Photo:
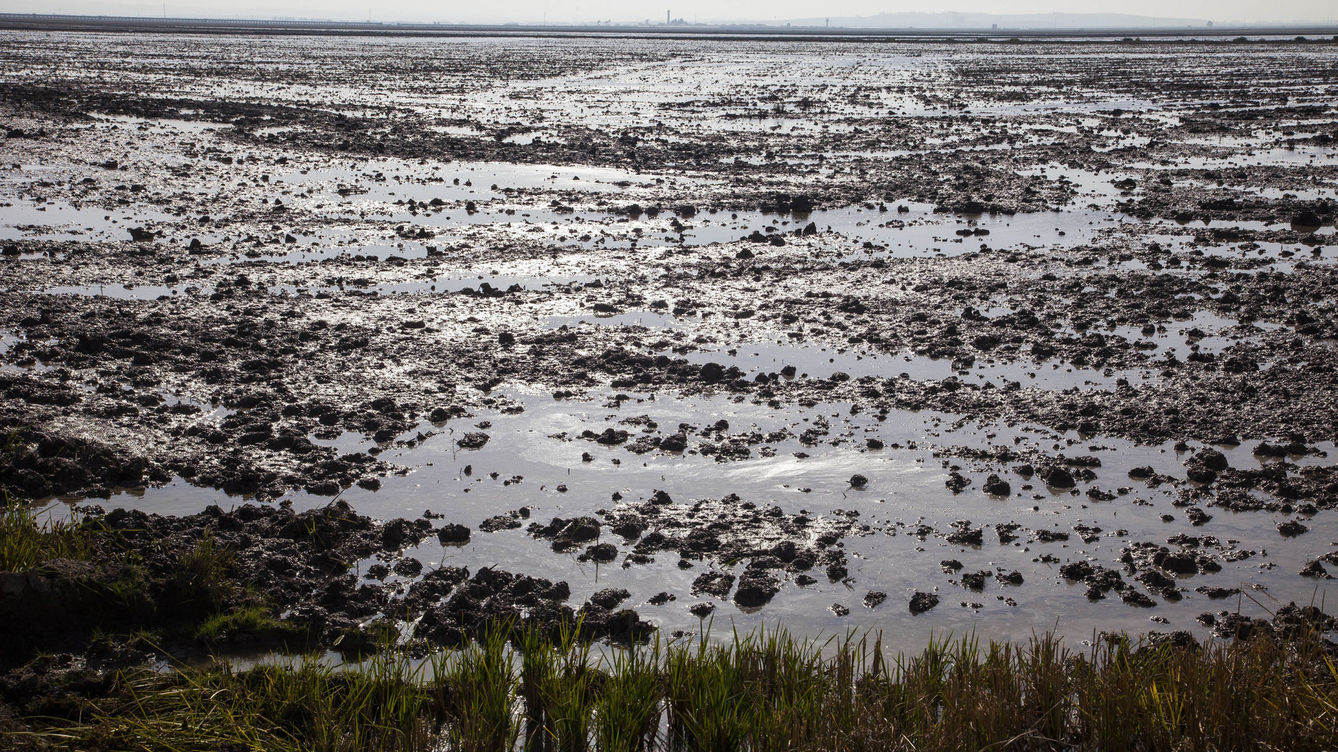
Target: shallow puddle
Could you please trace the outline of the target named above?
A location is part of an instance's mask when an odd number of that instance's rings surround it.
[[[0,205],[0,241],[34,237],[53,240],[131,240],[130,228],[146,227],[147,223],[174,221],[169,215],[143,207],[110,210],[94,206],[78,206],[59,200],[40,202],[23,199],[12,199]]]
[[[643,327],[651,329],[674,329],[681,325],[679,320],[671,314],[660,312],[640,310],[611,314],[550,315],[544,319],[544,326],[549,329],[559,329],[565,327],[594,326],[607,326],[616,327],[620,326]]]
[[[1203,636],[1207,631],[1193,620],[1200,612],[1224,609],[1258,615],[1280,603],[1323,597],[1328,589],[1294,574],[1338,532],[1338,513],[1323,511],[1305,521],[1312,531],[1297,543],[1284,544],[1272,525],[1285,518],[1264,512],[1235,513],[1209,507],[1210,521],[1192,527],[1177,504],[1186,455],[1167,445],[1142,445],[1104,439],[1089,443],[1072,434],[973,422],[934,412],[854,413],[843,403],[777,409],[725,396],[687,399],[634,394],[620,401],[602,392],[560,401],[530,391],[508,391],[525,412],[479,415],[409,432],[432,434],[412,447],[391,446],[379,457],[411,468],[407,475],[385,477],[379,491],[351,488],[340,494],[360,512],[383,518],[439,514],[475,529],[467,545],[443,546],[434,539],[403,553],[436,566],[496,566],[570,583],[575,606],[603,587],[623,587],[633,594],[628,604],[665,630],[696,630],[701,624],[686,608],[703,600],[715,602],[714,626],[748,628],[781,619],[795,632],[832,634],[852,627],[881,631],[892,649],[917,650],[929,634],[982,632],[992,637],[1021,640],[1051,629],[1078,643],[1097,630],[1188,629]],[[810,517],[820,530],[824,520],[856,524],[844,541],[851,580],[798,586],[788,578],[773,601],[759,611],[692,594],[692,581],[708,569],[741,574],[744,564],[693,560],[684,568],[675,552],[659,552],[652,564],[621,565],[631,546],[606,530],[599,541],[615,543],[620,553],[612,564],[585,563],[526,533],[524,524],[587,515],[648,499],[659,490],[674,500],[665,515],[695,500],[738,494],[739,501]],[[1202,549],[1222,563],[1222,571],[1178,579],[1185,599],[1146,610],[1125,605],[1115,595],[1094,604],[1058,574],[1060,562],[1088,559],[1117,569],[1124,545],[1132,541],[1164,542],[1175,533],[1217,537],[1223,543]],[[1054,445],[1070,456],[1089,454],[1101,459],[1094,478],[1071,493],[1046,489],[1043,483],[997,467],[1015,490],[1006,498],[980,491],[989,464],[951,459],[957,451],[996,448],[1048,450]],[[180,484],[114,497],[109,504],[165,513],[192,513],[210,502],[232,507],[242,499]],[[623,427],[634,437],[652,423],[664,434],[688,423],[686,452],[635,452],[579,438],[581,432]],[[701,451],[722,437],[753,434],[747,456],[726,460]],[[960,560],[964,572],[989,571],[983,591],[965,589],[939,562]],[[938,591],[942,604],[926,614],[912,617],[904,604],[915,590]],[[484,519],[524,508],[521,528],[491,533],[477,528]],[[960,519],[985,532],[980,546],[951,544],[945,537]],[[1129,479],[1128,470],[1145,465],[1181,481],[1156,488]],[[1214,602],[1192,590],[1199,585],[1244,588],[1249,596]],[[372,444],[356,434],[321,443],[345,452],[366,451]],[[1247,447],[1222,448],[1233,467],[1260,467]],[[947,489],[948,465],[958,465],[972,484],[957,495]],[[471,431],[484,431],[491,439],[479,450],[460,449],[456,441]],[[330,499],[298,493],[288,497],[299,510],[321,506]],[[996,541],[995,524],[1020,524],[1015,542]],[[871,610],[861,603],[871,590],[889,593],[888,601]],[[1018,571],[1024,580],[1021,586],[997,582],[992,573]],[[1085,494],[1090,487],[1119,493],[1113,501],[1095,501]],[[827,432],[814,444],[801,441],[800,434],[811,427]],[[1049,542],[1037,539],[1038,530],[1064,534],[1069,539]],[[648,599],[663,591],[677,599],[656,607]],[[1249,550],[1255,555],[1227,562],[1221,553]],[[859,473],[869,485],[856,490],[849,479]],[[721,434],[709,430],[721,419],[729,423]],[[832,612],[834,603],[851,610],[847,617]],[[883,449],[868,449],[869,438],[883,442]]]
[[[680,355],[690,362],[700,364],[715,362],[727,367],[734,366],[744,372],[744,378],[751,380],[758,375],[781,374],[786,367],[794,368],[794,378],[828,379],[839,372],[855,379],[866,377],[885,379],[899,377],[917,380],[940,380],[953,377],[969,383],[994,383],[997,387],[1012,382],[1043,389],[1097,388],[1114,390],[1118,381],[1135,382],[1142,380],[1137,372],[1107,372],[1076,367],[1058,362],[1048,364],[1000,361],[982,355],[969,366],[956,364],[950,359],[938,359],[907,352],[890,355],[831,350],[824,347],[776,342],[772,343],[748,343],[732,346],[727,350],[694,350]],[[675,352],[662,353],[675,357]]]
[[[1280,329],[1284,326],[1274,322],[1256,321],[1244,326],[1234,319],[1223,317],[1207,311],[1197,311],[1187,320],[1178,320],[1156,327],[1152,333],[1146,334],[1141,326],[1118,326],[1106,331],[1133,343],[1150,359],[1162,359],[1169,356],[1182,361],[1194,353],[1220,354],[1239,343],[1253,343],[1264,333]]]
[[[42,290],[43,294],[56,295],[69,295],[91,297],[107,297],[125,300],[156,300],[163,297],[206,296],[212,294],[214,288],[191,285],[147,285],[124,283],[101,285],[69,285],[52,287]]]

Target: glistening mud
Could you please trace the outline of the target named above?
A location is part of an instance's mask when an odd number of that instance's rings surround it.
[[[229,628],[176,633],[169,648],[352,644],[388,632],[422,648],[459,645],[495,617],[559,626],[583,617],[592,635],[619,641],[779,622],[798,635],[877,630],[891,649],[914,649],[945,631],[1014,641],[1048,629],[1077,642],[1103,631],[1237,635],[1289,603],[1323,606],[1338,559],[1336,216],[1338,212],[1338,45],[1316,42],[883,42],[875,44],[671,39],[210,37],[5,33],[0,44],[0,423],[9,433],[0,478],[9,497],[92,526],[109,561],[134,551],[162,613],[181,606],[170,571],[221,547],[223,575],[255,582],[255,591],[209,590]],[[96,564],[36,567],[14,580],[5,603],[71,610],[46,601],[72,579],[109,588],[123,575]],[[33,649],[86,649],[85,622],[57,635],[25,632]],[[116,611],[125,629],[152,627]]]

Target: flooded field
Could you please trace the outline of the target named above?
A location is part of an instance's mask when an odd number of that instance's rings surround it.
[[[644,39],[147,36],[8,32],[0,38],[0,426],[13,435],[0,484],[59,518],[97,506],[114,525],[193,540],[207,532],[256,561],[292,553],[265,519],[344,507],[386,533],[375,547],[343,550],[334,575],[296,560],[275,606],[323,625],[327,643],[348,626],[389,620],[404,635],[448,645],[470,629],[465,613],[540,619],[573,608],[614,640],[781,623],[800,635],[880,630],[890,648],[912,650],[945,631],[1011,641],[1049,630],[1077,643],[1103,631],[1234,634],[1243,617],[1268,619],[1283,604],[1324,605],[1338,561],[1338,44],[1309,42],[852,42]]]

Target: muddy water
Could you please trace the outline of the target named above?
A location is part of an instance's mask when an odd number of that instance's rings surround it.
[[[933,411],[852,414],[849,402],[780,409],[728,398],[682,399],[666,395],[599,392],[559,401],[533,391],[513,391],[524,412],[482,415],[438,425],[427,423],[405,435],[415,446],[389,446],[381,457],[414,469],[385,479],[377,492],[354,487],[340,494],[360,511],[384,518],[439,514],[476,528],[469,544],[444,546],[433,540],[404,552],[428,566],[501,567],[567,581],[575,604],[602,588],[625,588],[633,594],[628,604],[665,630],[695,631],[703,625],[686,607],[704,601],[715,604],[715,627],[749,627],[780,622],[799,633],[830,634],[852,627],[880,631],[893,649],[915,650],[931,634],[978,632],[998,638],[1023,640],[1050,629],[1079,641],[1101,630],[1187,629],[1206,637],[1197,615],[1225,609],[1262,617],[1282,603],[1321,601],[1327,589],[1310,580],[1277,575],[1298,570],[1338,534],[1338,514],[1327,510],[1307,519],[1306,545],[1285,545],[1272,526],[1290,515],[1214,510],[1210,522],[1191,527],[1172,487],[1153,489],[1129,478],[1131,468],[1150,466],[1159,474],[1182,476],[1186,453],[1168,444],[1149,445],[987,424]],[[741,575],[745,566],[696,561],[682,569],[674,552],[661,552],[652,564],[621,565],[631,546],[605,529],[600,541],[618,544],[620,557],[608,565],[583,562],[518,529],[490,533],[477,530],[478,522],[511,510],[526,509],[526,522],[589,515],[665,491],[678,503],[718,499],[724,490],[748,501],[815,518],[814,534],[825,520],[855,519],[857,530],[844,544],[850,557],[849,580],[800,586],[789,580],[765,609],[746,609],[728,601],[690,595],[694,579],[709,568]],[[1061,560],[1115,561],[1130,541],[1161,540],[1178,533],[1222,539],[1214,553],[1251,552],[1249,558],[1223,562],[1222,571],[1180,578],[1184,599],[1152,609],[1131,608],[1115,597],[1091,603],[1081,586],[1058,575]],[[1009,476],[1015,490],[1008,498],[985,495],[979,488],[988,472],[967,467],[964,473],[975,485],[956,495],[946,488],[945,450],[1055,448],[1101,459],[1096,478],[1071,492],[1048,489],[1040,480]],[[731,433],[789,434],[751,445],[751,457],[725,462],[689,451],[637,454],[573,437],[585,430],[599,431],[634,416],[647,416],[658,424],[705,426],[726,419]],[[227,507],[242,501],[177,482],[164,488],[113,497],[111,505],[186,515],[213,503]],[[943,570],[942,561],[959,560],[964,572],[989,571],[983,591],[967,590]],[[916,590],[936,592],[942,604],[928,615],[911,616],[904,604]],[[829,425],[840,445],[804,446],[796,435],[819,422]],[[985,531],[982,545],[956,545],[945,538],[963,520]],[[354,433],[319,442],[351,453],[376,446]],[[1247,447],[1220,447],[1235,468],[1262,466]],[[459,449],[457,439],[471,430],[485,430],[492,439],[480,450]],[[1193,591],[1199,586],[1241,589],[1241,595],[1217,601]],[[330,499],[300,493],[287,497],[298,510],[325,505]],[[1019,540],[1001,544],[993,527],[1019,523]],[[1113,501],[1094,501],[1085,494],[1089,486],[1118,492]],[[862,605],[868,592],[886,592],[890,599],[873,609]],[[1024,578],[1021,586],[1001,583],[991,575],[1017,571]],[[1042,530],[1067,534],[1067,541],[1041,542],[1034,533]],[[678,600],[651,606],[651,596],[667,591]],[[1074,526],[1100,530],[1088,544]],[[862,490],[850,486],[854,473],[870,479]],[[1322,457],[1303,459],[1293,468],[1331,461]],[[868,439],[882,440],[886,449],[867,449]],[[1331,458],[1335,446],[1320,446]]]
[[[799,346],[783,342],[767,343],[742,343],[724,352],[712,350],[696,350],[686,354],[687,361],[703,365],[713,362],[739,367],[750,381],[760,375],[781,373],[787,366],[795,368],[795,377],[825,379],[841,373],[856,379],[867,377],[883,378],[898,377],[919,380],[938,380],[954,378],[981,383],[992,382],[1000,386],[1011,383],[1043,389],[1113,388],[1121,381],[1140,380],[1144,374],[1131,371],[1102,371],[1079,368],[1058,363],[1043,364],[995,362],[986,357],[970,364],[956,364],[950,360],[907,353],[884,355],[828,350],[821,347]]]
[[[176,481],[90,502],[176,515],[255,501],[311,508],[331,499],[294,489],[332,479],[358,511],[384,519],[432,514],[474,528],[468,545],[426,544],[399,554],[435,566],[497,567],[570,582],[574,606],[602,587],[627,587],[633,608],[668,632],[700,627],[688,606],[710,601],[717,626],[782,622],[796,632],[829,634],[852,627],[882,630],[895,648],[918,649],[931,631],[1020,639],[1050,628],[1078,641],[1101,629],[1206,631],[1197,616],[1225,609],[1263,616],[1278,603],[1323,601],[1332,587],[1299,571],[1338,545],[1328,472],[1332,471],[1334,228],[1333,49],[1327,46],[1065,45],[857,45],[659,40],[135,39],[94,35],[4,36],[0,83],[77,89],[89,106],[16,98],[0,160],[0,357],[10,422],[61,427],[154,457]],[[624,568],[632,544],[604,529],[618,556],[598,566],[528,534],[528,523],[625,510],[662,490],[680,516],[696,501],[762,546],[775,544],[776,528],[739,522],[743,503],[812,519],[811,536],[838,529],[848,575],[801,585],[793,571],[760,611],[691,592],[703,571],[745,572],[748,562],[664,552]],[[1114,594],[1094,602],[1058,568],[1083,559],[1116,570],[1134,542],[1187,547],[1189,535],[1222,570],[1176,578],[1183,598],[1135,608]],[[322,475],[324,467],[242,440],[234,423],[300,432],[327,458],[366,454],[385,464],[373,478]],[[1242,444],[1216,447],[1238,471],[1281,466],[1283,485],[1195,483],[1185,465],[1211,443],[1235,434]],[[181,474],[215,457],[282,479],[253,499],[189,484]],[[1018,470],[1063,456],[1099,459],[1071,493]],[[261,55],[280,62],[265,82],[211,62]],[[674,433],[683,423],[685,452],[627,448]],[[1262,461],[1251,452],[1264,439],[1310,452]],[[525,509],[522,527],[489,534],[480,522]],[[913,617],[906,606],[913,591],[938,593],[938,607]],[[378,423],[368,404],[390,397],[404,416]],[[1279,511],[1229,511],[1233,491]],[[471,416],[433,425],[424,416],[450,405]],[[611,447],[581,436],[609,429],[630,434]],[[948,542],[961,528],[983,531],[979,546]],[[470,431],[491,437],[480,450],[457,446]],[[1198,587],[1241,589],[1228,600],[1211,600]],[[1009,483],[1007,496],[983,492],[991,474]],[[1309,531],[1286,539],[1275,526],[1292,519]],[[962,574],[988,572],[981,590],[966,588]],[[777,196],[804,198],[794,213]],[[1129,476],[1150,465],[1154,483]]]

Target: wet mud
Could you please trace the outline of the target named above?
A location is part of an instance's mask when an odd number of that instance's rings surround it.
[[[105,523],[149,541],[214,539],[272,610],[321,646],[383,630],[436,644],[458,645],[492,617],[586,624],[593,636],[625,641],[718,625],[781,621],[797,632],[884,629],[911,649],[933,630],[1016,638],[1052,628],[1081,640],[1099,630],[1238,635],[1292,603],[1321,606],[1337,568],[1338,217],[1338,46],[1326,43],[884,43],[871,45],[717,40],[208,38],[8,33],[0,47],[0,424],[9,434],[0,479],[10,497],[67,510],[96,503]],[[317,547],[288,528],[338,511],[337,540]]]

